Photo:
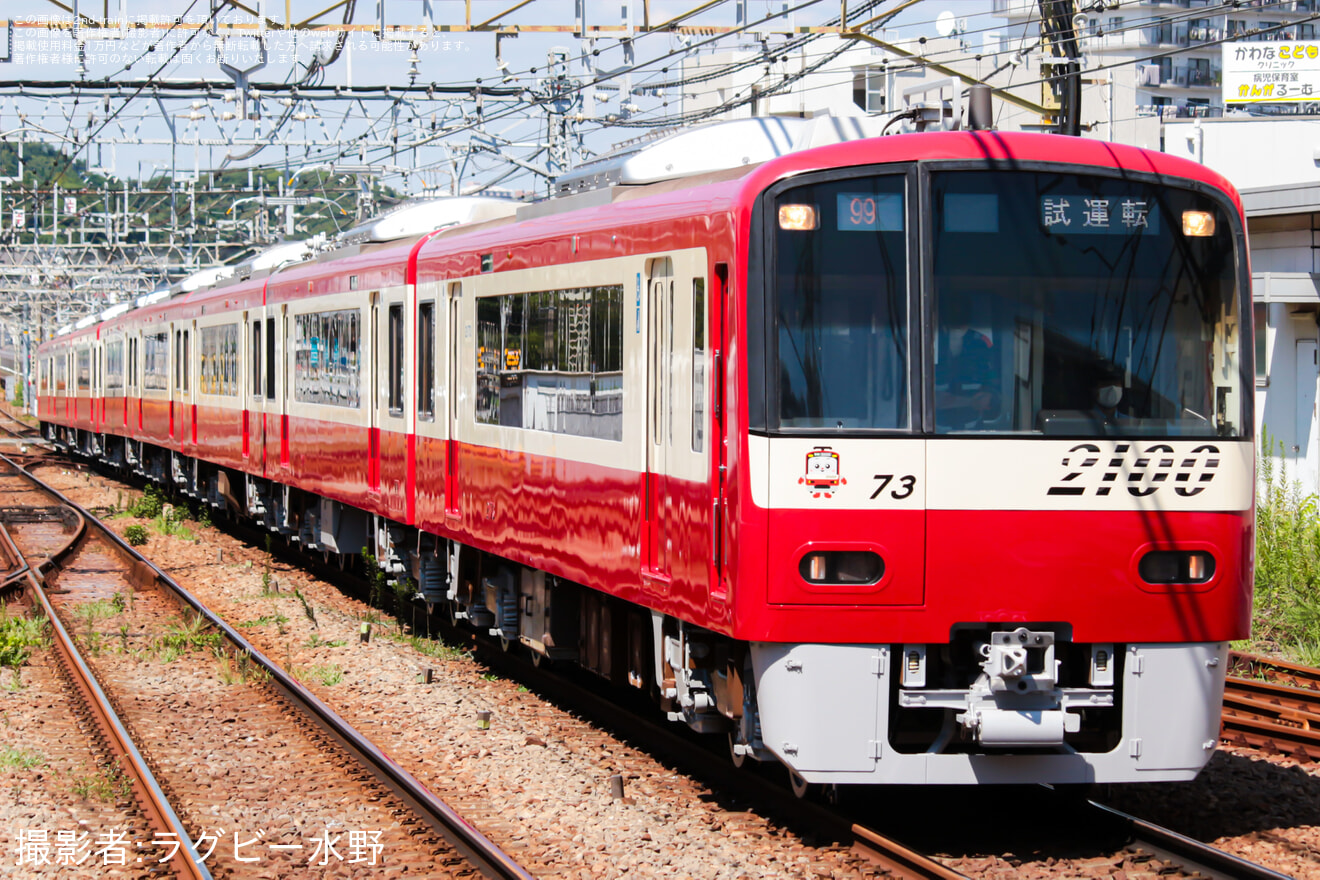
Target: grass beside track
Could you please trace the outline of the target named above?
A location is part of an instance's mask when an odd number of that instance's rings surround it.
[[[1252,638],[1236,645],[1239,649],[1263,653],[1280,653],[1291,660],[1311,666],[1320,666],[1320,496],[1303,493],[1302,486],[1277,464],[1283,459],[1283,447],[1266,435],[1262,440],[1262,448],[1269,453],[1259,458],[1256,516],[1256,561]]]

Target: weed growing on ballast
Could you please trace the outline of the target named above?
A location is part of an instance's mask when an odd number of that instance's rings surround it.
[[[128,509],[129,515],[143,519],[154,519],[161,515],[165,500],[163,494],[154,485],[148,485],[142,494]]]

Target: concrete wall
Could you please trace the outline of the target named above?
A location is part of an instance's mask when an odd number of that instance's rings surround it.
[[[1267,305],[1269,316],[1266,352],[1268,378],[1265,385],[1258,380],[1256,390],[1256,430],[1258,436],[1269,442],[1261,447],[1289,477],[1300,482],[1306,494],[1320,493],[1320,481],[1317,476],[1320,460],[1315,403],[1320,377],[1314,354],[1320,341],[1314,310],[1301,312],[1287,302]]]
[[[1320,125],[1312,118],[1287,119],[1273,118],[1230,117],[1221,119],[1191,121],[1166,122],[1164,134],[1164,152],[1201,162],[1223,174],[1240,189],[1279,186],[1320,180]]]

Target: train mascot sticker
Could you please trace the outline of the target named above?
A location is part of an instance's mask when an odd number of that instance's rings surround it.
[[[799,484],[804,484],[812,494],[813,498],[832,497],[838,486],[846,483],[846,479],[840,477],[839,455],[827,446],[820,446],[807,453],[805,464],[805,475],[799,479]]]

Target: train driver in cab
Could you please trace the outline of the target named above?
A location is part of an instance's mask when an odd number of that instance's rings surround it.
[[[1091,391],[1093,406],[1089,414],[1092,419],[1100,423],[1106,432],[1114,432],[1120,424],[1120,420],[1127,418],[1120,410],[1120,405],[1123,401],[1124,393],[1123,372],[1111,364],[1097,369],[1091,385]]]
[[[938,304],[935,376],[935,405],[936,431],[942,433],[976,429],[999,416],[1001,405],[999,382],[999,355],[992,337],[973,325],[972,293],[944,295]]]

